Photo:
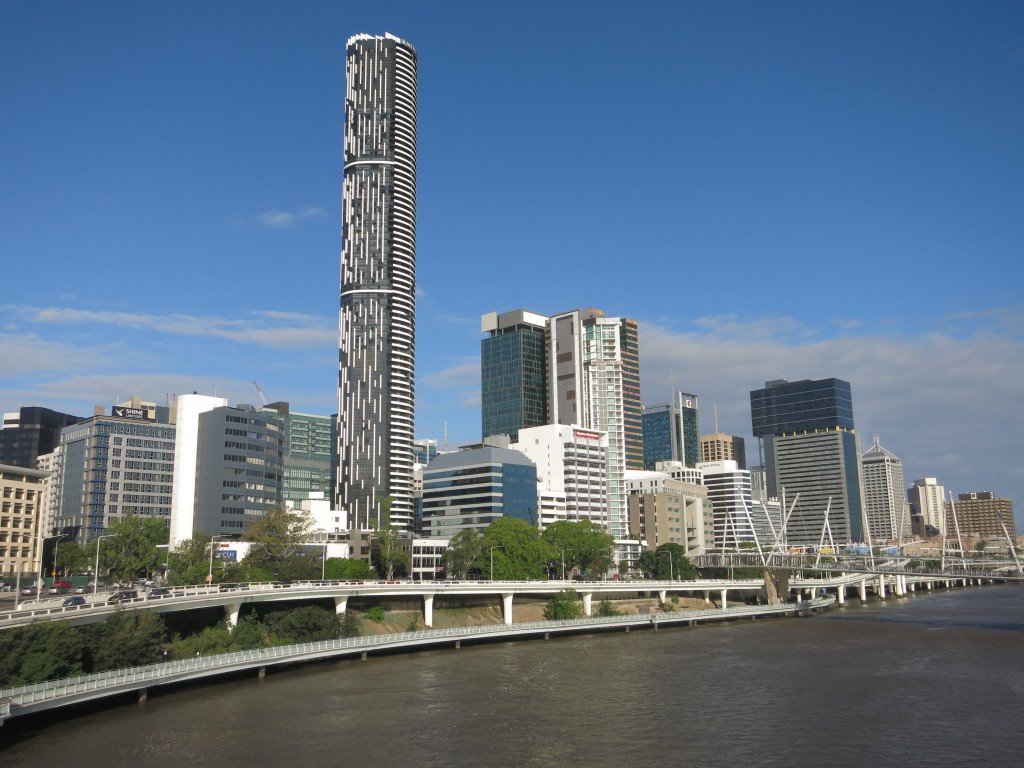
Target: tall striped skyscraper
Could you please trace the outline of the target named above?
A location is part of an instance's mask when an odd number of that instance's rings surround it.
[[[388,504],[392,523],[404,528],[412,518],[413,484],[417,99],[417,53],[411,44],[393,36],[355,35],[347,42],[342,229],[339,336],[338,486],[336,504],[348,514],[352,527],[369,528],[379,526]]]

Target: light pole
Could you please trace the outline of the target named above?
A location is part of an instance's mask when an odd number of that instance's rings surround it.
[[[322,580],[325,580],[326,563],[327,555],[328,542],[326,539],[323,543],[323,548],[322,571]]]
[[[490,580],[493,581],[494,579],[494,566],[493,553],[495,549],[500,549],[504,548],[500,545],[490,547]]]
[[[40,577],[37,592],[37,600],[41,597],[45,575],[45,563],[43,560],[43,551],[45,547],[45,541],[52,539],[59,540],[67,537],[66,533],[61,535],[45,537],[39,536],[34,537],[41,541],[39,554],[40,560]],[[54,563],[54,572],[56,569],[56,544],[55,542]]]
[[[209,569],[206,581],[208,586],[211,586],[213,582],[212,571],[214,551],[214,542],[220,539],[227,538],[227,535],[214,535],[211,537],[210,550]]]
[[[105,534],[97,537],[96,542],[96,554],[93,578],[94,584],[94,588],[93,595],[96,596],[98,591],[99,573],[99,565],[100,545],[101,539],[115,537],[118,535],[116,534]]]
[[[674,574],[673,563],[672,550],[664,550],[658,554],[668,554],[670,563],[670,581],[674,581]]]

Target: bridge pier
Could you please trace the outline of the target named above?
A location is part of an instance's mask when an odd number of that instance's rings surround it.
[[[503,613],[504,623],[510,626],[513,622],[512,604],[513,602],[513,593],[502,593],[503,607]]]
[[[342,596],[340,597],[336,597],[334,598],[336,614],[342,616],[346,613],[347,609],[347,604],[348,596]]]
[[[727,608],[727,589],[723,588],[721,591],[721,606],[720,606],[723,610]]]
[[[859,596],[862,603],[867,601],[867,579],[864,579],[859,582]]]
[[[660,590],[658,594],[659,594],[659,599],[662,604],[666,603],[667,595],[667,590]]]
[[[884,575],[879,575],[877,581],[877,592],[879,599],[886,599],[886,583]]]
[[[837,594],[837,601],[839,606],[845,605],[846,594],[846,586],[847,585],[843,584],[838,585],[836,590]]]
[[[138,704],[145,704],[148,700],[148,688],[140,688],[138,695]]]
[[[424,607],[423,609],[424,623],[426,627],[431,628],[432,626],[432,611],[434,594],[424,594]]]
[[[232,631],[237,627],[238,619],[241,606],[241,602],[236,602],[227,604],[224,606],[227,622]]]
[[[711,595],[710,590],[704,590],[703,595],[704,593],[704,601],[705,603],[710,605],[711,603]]]
[[[583,612],[586,617],[590,617],[592,614],[592,593],[586,591],[583,595]]]

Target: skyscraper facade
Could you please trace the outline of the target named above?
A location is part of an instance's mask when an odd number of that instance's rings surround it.
[[[750,392],[753,435],[762,441],[769,498],[786,496],[785,507],[800,494],[787,525],[786,536],[789,543],[816,544],[829,536],[833,542],[863,541],[860,460],[854,425],[851,387],[848,382],[832,378],[791,382],[780,380],[766,382],[765,388]]]
[[[924,536],[946,536],[945,487],[937,483],[937,479],[932,477],[916,479],[907,491],[907,496],[911,509],[914,534]]]
[[[679,461],[692,468],[702,460],[700,444],[697,399],[695,395],[677,391],[673,403],[648,406],[643,407],[643,465],[646,470],[653,471],[659,461]]]
[[[868,527],[867,533],[872,541],[885,540],[899,540],[911,534],[909,508],[904,499],[904,480],[901,460],[897,456],[880,445],[879,439],[875,437],[873,445],[861,458],[863,489],[864,517]]]
[[[1008,537],[1012,540],[1016,538],[1016,531],[1012,500],[1005,498],[997,498],[992,491],[960,493],[955,504],[951,500],[946,502],[947,530],[958,530],[961,536],[967,536],[975,538],[986,537]]]
[[[411,44],[393,36],[355,35],[347,42],[342,233],[339,329],[339,381],[337,505],[347,513],[354,528],[372,528],[381,524],[387,507],[396,518],[411,519],[413,508],[417,94],[417,53]]]
[[[520,309],[500,314],[490,313],[482,317],[481,330],[488,335],[481,342],[481,402],[482,438],[500,434],[508,435],[513,442],[517,441],[519,429],[540,426],[547,423],[546,354],[546,335],[547,317]]]

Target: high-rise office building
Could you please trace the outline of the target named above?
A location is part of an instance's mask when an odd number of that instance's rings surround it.
[[[718,433],[709,435],[701,435],[700,440],[700,460],[704,462],[725,461],[735,461],[740,469],[747,469],[746,463],[745,442],[743,437]]]
[[[702,460],[700,447],[697,396],[682,392],[677,392],[673,403],[643,406],[643,465],[649,471],[653,471],[658,462],[669,461],[683,462],[688,467],[694,467]]]
[[[627,456],[623,350],[629,346],[623,339],[621,318],[607,318],[603,311],[595,309],[578,309],[551,317],[549,323],[548,372],[549,402],[552,423],[576,426],[607,433],[608,524],[610,533],[615,540],[625,540],[628,536],[628,518],[624,480]]]
[[[263,407],[263,411],[271,412],[280,418],[283,428],[282,479],[281,490],[284,501],[294,506],[311,498],[311,494],[323,493],[329,500],[333,493],[333,459],[336,440],[336,420],[330,416],[293,412],[287,402],[275,402]]]
[[[909,509],[904,497],[904,480],[901,460],[895,454],[882,447],[876,435],[872,448],[861,456],[864,514],[868,529],[867,533],[872,541],[885,540],[899,540],[911,534]]]
[[[907,490],[907,498],[911,508],[914,535],[930,537],[946,535],[945,492],[945,487],[937,483],[937,479],[933,477],[925,477],[913,481],[913,485]]]
[[[120,408],[114,406],[111,413],[130,413],[129,417],[97,415],[67,427],[61,433],[59,472],[60,497],[59,506],[54,512],[54,528],[82,545],[106,532],[110,524],[128,515],[169,521],[171,511],[176,427],[167,423],[166,411],[163,422],[152,419],[150,410]]]
[[[644,470],[643,411],[640,388],[639,327],[637,321],[630,318],[621,318],[619,331],[622,363],[622,394],[626,469],[631,470]],[[696,430],[694,426],[694,438],[696,441]]]
[[[520,309],[500,314],[491,312],[481,318],[481,331],[488,334],[481,342],[481,403],[482,439],[501,434],[508,435],[513,442],[517,441],[519,429],[540,426],[548,423],[546,360],[547,317]]]
[[[753,434],[762,443],[769,497],[785,498],[782,505],[788,509],[792,499],[799,495],[787,524],[786,539],[789,543],[816,544],[830,536],[833,543],[862,541],[862,508],[859,452],[854,427],[851,387],[848,382],[832,378],[816,381],[806,380],[794,382],[779,380],[766,382],[765,388],[750,393]]]
[[[1016,530],[1012,500],[1005,498],[997,498],[992,491],[961,493],[955,503],[951,501],[946,502],[947,531],[959,530],[960,535],[975,538],[994,537],[1001,538],[1007,535],[1011,540],[1016,538]]]
[[[411,520],[413,509],[413,478],[416,244],[417,56],[414,46],[394,36],[355,35],[347,42],[341,273],[339,328],[339,381],[337,506],[348,514],[354,528],[370,528],[379,526],[388,506],[396,518]]]
[[[59,444],[62,429],[83,420],[83,418],[40,407],[23,407],[16,413],[3,413],[3,427],[0,431],[0,463],[23,467],[35,468],[37,457],[51,453]]]

